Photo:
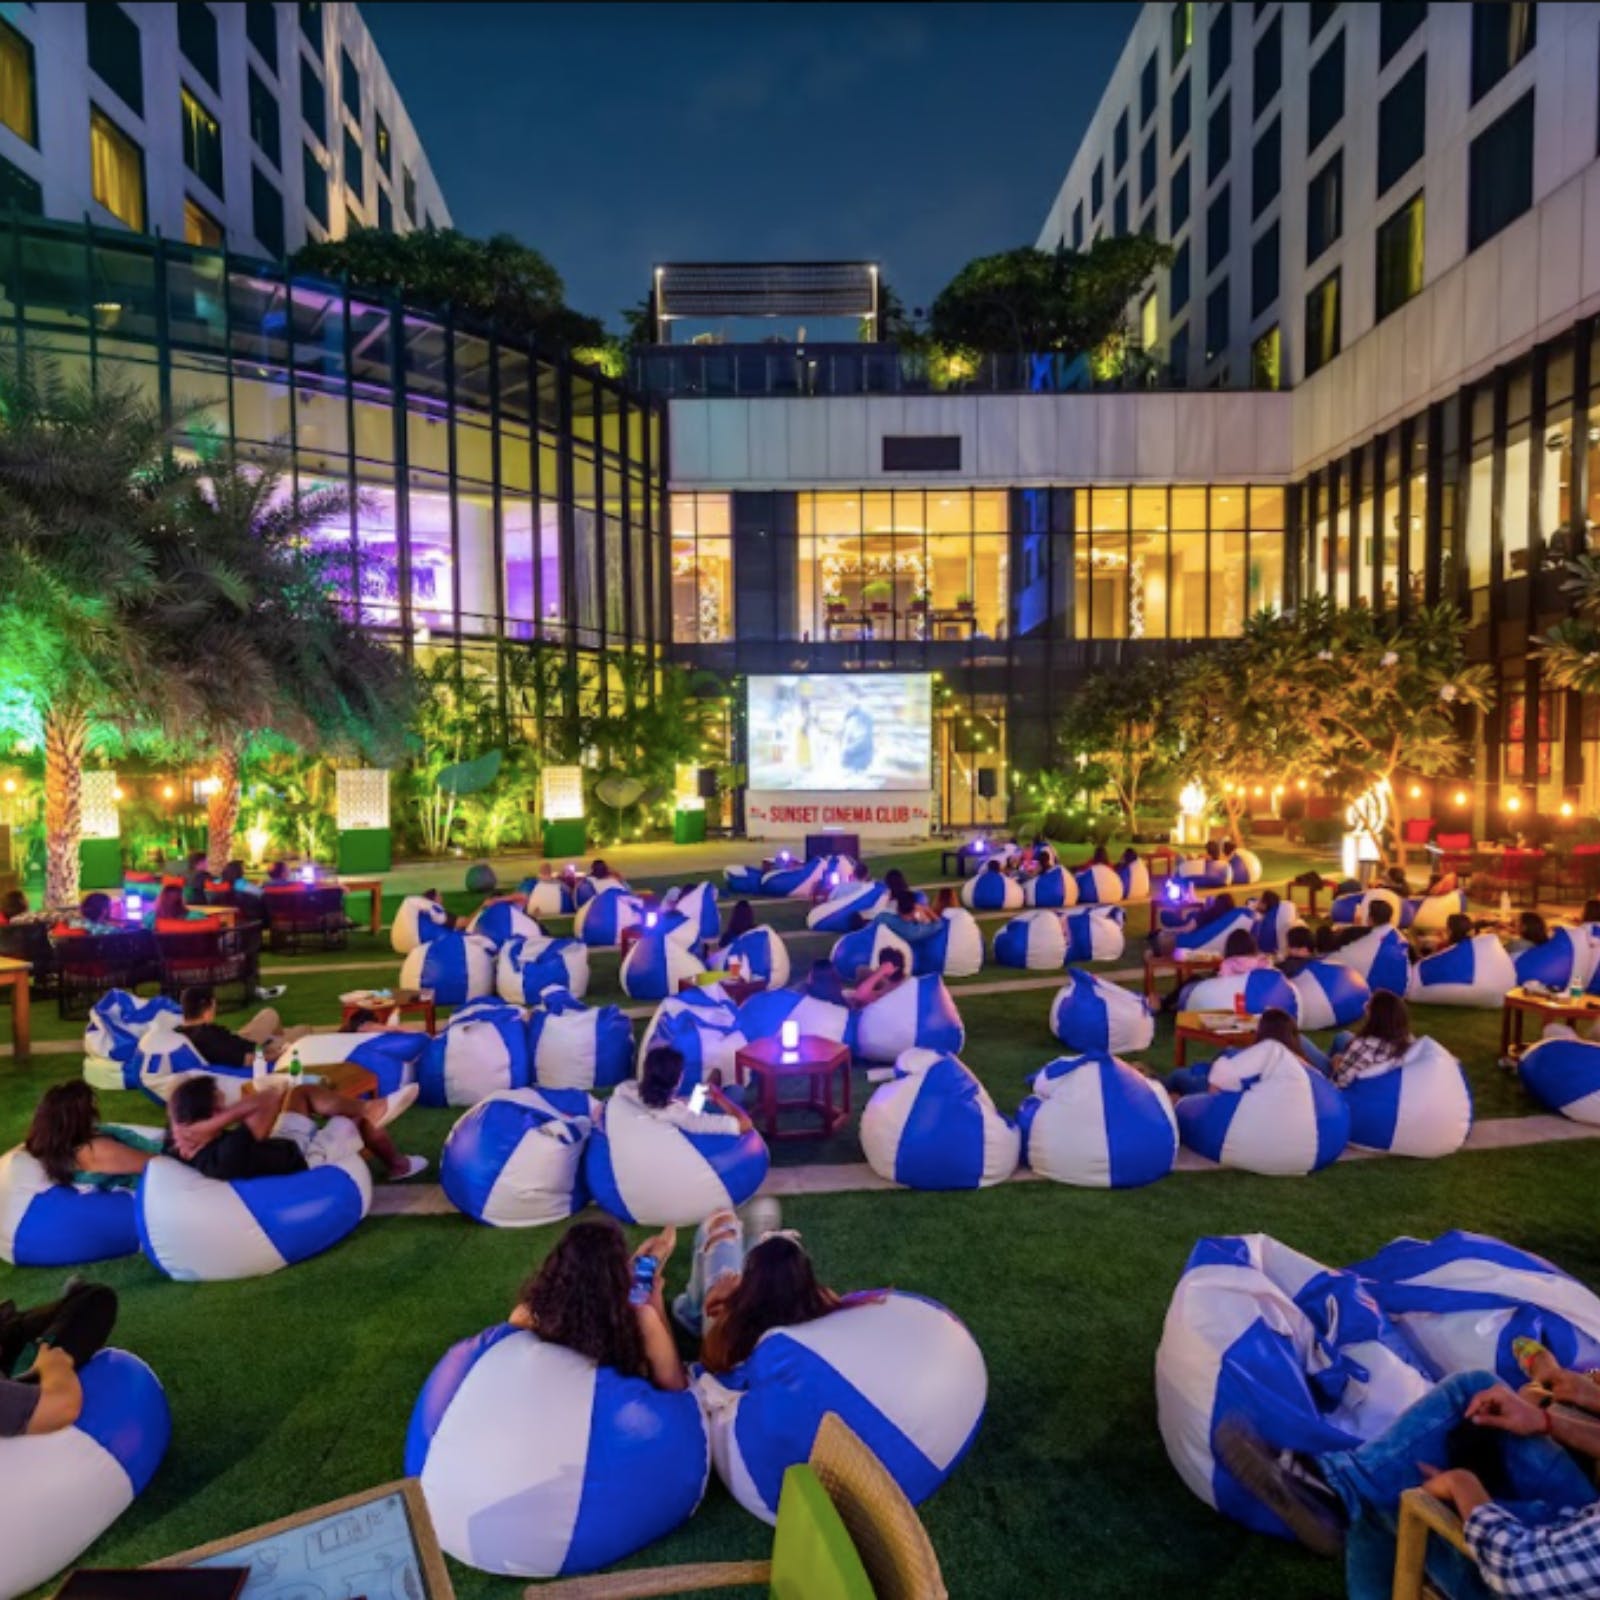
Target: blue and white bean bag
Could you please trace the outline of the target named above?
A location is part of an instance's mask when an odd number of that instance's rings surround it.
[[[1518,983],[1515,965],[1497,936],[1487,932],[1423,958],[1413,966],[1406,998],[1414,1003],[1458,1005],[1500,1010],[1507,992]]]
[[[1306,1175],[1336,1160],[1348,1143],[1351,1111],[1334,1085],[1282,1045],[1270,1040],[1258,1042],[1223,1059],[1231,1076],[1241,1079],[1243,1088],[1187,1095],[1178,1102],[1175,1111],[1183,1144],[1218,1164],[1267,1175]],[[1224,1064],[1221,1060],[1212,1069],[1214,1076]]]
[[[229,1104],[239,1097],[242,1083],[252,1077],[251,1067],[237,1069],[210,1065],[186,1036],[173,1026],[170,1018],[162,1016],[140,1038],[135,1054],[124,1070],[127,1085],[144,1093],[157,1104],[165,1105],[173,1089],[184,1077],[196,1073],[204,1073],[214,1078]]]
[[[620,884],[592,894],[581,904],[574,920],[573,935],[590,948],[616,948],[623,932],[643,920],[643,905]]]
[[[545,992],[540,1005],[531,1012],[526,1025],[528,1080],[544,1091],[590,1090],[615,1086],[629,1076],[633,1050],[631,1022],[617,1006],[588,1007],[558,988]]]
[[[298,1063],[312,1079],[320,1067],[349,1063],[370,1071],[378,1081],[377,1094],[387,1097],[405,1085],[417,1081],[420,1061],[430,1044],[430,1036],[421,1032],[396,1029],[373,1033],[345,1032],[308,1035],[292,1045],[274,1066],[279,1073]]]
[[[584,1091],[526,1088],[495,1093],[466,1112],[451,1129],[441,1155],[440,1182],[448,1198],[461,1211],[478,1222],[505,1228],[535,1227],[563,1220],[584,1207],[588,1197],[582,1181],[582,1157],[597,1109]]]
[[[1587,982],[1589,949],[1588,939],[1564,925],[1549,929],[1549,936],[1544,943],[1531,946],[1512,958],[1517,984],[1538,983],[1554,991],[1565,991],[1576,981],[1580,986]]]
[[[745,1363],[720,1377],[699,1373],[694,1385],[707,1415],[717,1473],[742,1506],[769,1524],[775,1522],[784,1471],[807,1460],[824,1414],[836,1412],[881,1461],[913,1504],[924,1500],[948,1478],[975,1437],[987,1400],[987,1372],[981,1351],[963,1323],[944,1306],[908,1293],[891,1291],[878,1300],[856,1300],[810,1323],[768,1330]]]
[[[1524,1086],[1541,1105],[1571,1119],[1591,1125],[1600,1125],[1600,1044],[1584,1040],[1567,1030],[1560,1034],[1551,1032],[1523,1052],[1517,1067]]]
[[[1253,913],[1247,906],[1235,906],[1198,927],[1181,929],[1174,937],[1174,949],[1180,952],[1222,955],[1224,947],[1230,934],[1238,928],[1253,933],[1255,918]]]
[[[1200,1239],[1191,1253],[1167,1311],[1154,1366],[1159,1428],[1170,1459],[1182,1480],[1200,1500],[1257,1531],[1288,1537],[1288,1529],[1232,1477],[1214,1450],[1216,1427],[1225,1417],[1240,1416],[1273,1448],[1314,1453],[1346,1449],[1376,1437],[1432,1388],[1432,1382],[1353,1274],[1331,1270],[1262,1234]]]
[[[875,1090],[862,1113],[859,1132],[865,1158],[877,1175],[910,1188],[941,1191],[977,1189],[1006,1181],[1017,1168],[1021,1139],[1016,1125],[1000,1113],[976,1076],[954,1055],[914,1049],[898,1058],[895,1077]]]
[[[1123,899],[1127,901],[1146,901],[1151,897],[1152,887],[1148,866],[1141,858],[1115,868],[1123,886]]]
[[[1067,958],[1067,941],[1064,920],[1059,912],[1047,909],[1026,912],[1012,919],[995,932],[993,952],[997,965],[1026,970],[1060,970]]]
[[[1511,1349],[1516,1338],[1527,1336],[1545,1344],[1562,1367],[1583,1372],[1600,1366],[1600,1298],[1547,1260],[1491,1237],[1455,1230],[1430,1241],[1400,1238],[1351,1268],[1430,1370],[1440,1378],[1464,1371],[1491,1370],[1514,1389],[1526,1381]]]
[[[419,1478],[440,1544],[450,1556],[482,1571],[514,1577],[551,1577],[605,1568],[671,1532],[690,1518],[702,1498],[710,1467],[706,1427],[693,1393],[660,1391],[648,1381],[599,1366],[564,1346],[541,1341],[536,1335],[504,1323],[451,1347],[426,1381],[414,1407],[406,1438],[405,1473]]]
[[[1400,919],[1400,927],[1420,931],[1441,931],[1446,927],[1449,917],[1456,914],[1467,914],[1468,898],[1463,890],[1444,894],[1409,897],[1403,901]]]
[[[1328,960],[1358,973],[1372,991],[1384,990],[1403,998],[1409,988],[1411,967],[1409,943],[1396,928],[1390,926],[1373,929],[1360,937],[1330,953]]]
[[[717,955],[718,966],[726,967],[729,957],[737,956],[745,965],[752,977],[765,979],[769,987],[780,988],[788,984],[791,973],[791,959],[786,945],[780,934],[772,927],[758,926],[736,938]]]
[[[1154,1039],[1154,1020],[1142,996],[1086,971],[1069,971],[1067,983],[1058,992],[1050,1008],[1050,1028],[1055,1037],[1076,1053],[1109,1053],[1113,1055],[1147,1049]]]
[[[960,896],[963,905],[971,911],[982,913],[1019,910],[1025,905],[1025,893],[1021,884],[1003,873],[987,868],[966,880],[961,887]]]
[[[624,993],[634,1000],[659,1000],[677,992],[681,981],[694,981],[706,972],[705,965],[675,932],[691,925],[684,921],[674,921],[668,916],[661,926],[643,933],[632,943],[622,961],[619,976]]]
[[[1032,1091],[1019,1108],[1018,1119],[1024,1131],[1024,1160],[1039,1175],[1074,1186],[1117,1188],[1141,1186],[1161,1178],[1171,1170],[1178,1150],[1178,1131],[1171,1102],[1164,1088],[1106,1051],[1097,1051],[1048,1063],[1032,1080]]]
[[[1120,903],[1124,896],[1122,881],[1116,870],[1106,865],[1094,864],[1077,872],[1078,904],[1083,905]]]
[[[1025,904],[1030,907],[1049,908],[1062,908],[1078,904],[1079,890],[1077,878],[1062,865],[1057,865],[1023,881],[1022,885]]]
[[[718,987],[689,990],[665,998],[653,1013],[638,1047],[637,1059],[641,1072],[646,1055],[658,1044],[676,1048],[684,1059],[684,1073],[679,1085],[682,1092],[692,1089],[714,1072],[720,1072],[725,1082],[733,1082],[736,1072],[735,1057],[748,1041],[740,1025],[739,1011]]]
[[[1258,968],[1247,973],[1201,979],[1192,985],[1184,1003],[1184,1009],[1196,1011],[1232,1011],[1235,1007],[1235,996],[1243,995],[1245,1012],[1256,1017],[1269,1008],[1281,1009],[1298,1020],[1300,1013],[1300,995],[1290,980],[1274,968]]]
[[[1186,879],[1202,885],[1222,886],[1231,882],[1231,871],[1226,862],[1219,858],[1215,859],[1205,855],[1181,858],[1177,864],[1175,875],[1181,879]]]
[[[1126,949],[1125,928],[1126,912],[1119,906],[1082,905],[1061,913],[1066,943],[1065,962],[1087,962],[1119,959]]]
[[[837,1043],[853,1044],[859,1014],[840,1004],[818,999],[797,990],[769,990],[752,995],[738,1009],[738,1029],[749,1040],[779,1037],[782,1022],[793,1018],[801,1036],[815,1036]]]
[[[605,1105],[602,1123],[592,1133],[585,1155],[584,1178],[596,1203],[621,1221],[656,1226],[690,1226],[721,1210],[738,1208],[760,1188],[769,1167],[769,1152],[758,1131],[693,1133],[646,1108],[629,1083],[615,1091]]]
[[[1361,893],[1343,895],[1335,898],[1330,905],[1329,919],[1333,924],[1343,926],[1366,924],[1369,919],[1369,908],[1375,902],[1382,901],[1392,908],[1391,926],[1399,926],[1402,920],[1403,908],[1401,896],[1395,891],[1380,886]]]
[[[920,1048],[958,1056],[965,1042],[965,1030],[951,994],[939,976],[910,977],[855,1013],[854,1054],[864,1061],[892,1063],[906,1050]]]
[[[575,904],[580,910],[590,902],[612,892],[631,894],[630,885],[622,878],[614,873],[602,878],[586,875],[578,879],[574,889]]]
[[[1433,1158],[1455,1153],[1465,1142],[1472,1127],[1473,1101],[1459,1060],[1433,1039],[1417,1038],[1400,1062],[1383,1073],[1359,1077],[1342,1090],[1350,1115],[1350,1144],[1416,1158]]]
[[[135,1196],[139,1235],[144,1254],[166,1277],[185,1282],[223,1281],[267,1275],[328,1250],[355,1229],[370,1208],[372,1184],[366,1163],[358,1153],[296,1174],[226,1182],[208,1178],[176,1159],[160,1156],[147,1167]]]
[[[499,997],[512,1005],[533,1005],[547,988],[563,988],[579,1000],[586,995],[590,978],[588,947],[576,939],[539,937],[511,941],[500,948],[496,960],[496,987]]]
[[[554,917],[573,914],[577,908],[571,884],[559,878],[529,880],[521,886],[527,893],[526,910],[531,918]]]
[[[424,896],[407,896],[401,902],[391,927],[391,945],[396,955],[407,956],[419,946],[452,931],[452,916],[443,906]]]
[[[417,1067],[421,1103],[428,1107],[471,1106],[495,1092],[528,1086],[530,1079],[528,1029],[520,1011],[514,1007],[499,1004],[477,1007],[465,1016],[454,1016],[442,1033],[430,1039]]]
[[[18,1267],[61,1267],[137,1254],[140,1249],[132,1189],[79,1188],[54,1183],[37,1160],[20,1145],[0,1156],[0,1259]],[[137,1132],[159,1138],[161,1129],[137,1128]]]
[[[1298,908],[1287,900],[1281,900],[1278,905],[1269,912],[1257,915],[1254,924],[1254,931],[1259,950],[1270,955],[1282,955],[1287,949],[1287,937],[1290,930],[1302,923]]]
[[[838,933],[849,932],[858,916],[869,920],[879,912],[888,901],[888,890],[881,882],[849,883],[828,899],[812,907],[807,917],[807,925],[815,931]]]
[[[454,1008],[495,992],[495,950],[490,941],[479,935],[460,932],[447,932],[411,951],[402,963],[399,987],[432,991],[438,1005]]]
[[[1236,847],[1230,856],[1225,857],[1225,864],[1228,869],[1229,881],[1235,884],[1246,884],[1259,882],[1263,875],[1263,869],[1259,857],[1252,851],[1243,847]]]
[[[181,1006],[164,995],[145,1000],[124,990],[114,988],[101,997],[91,1010],[84,1037],[85,1060],[83,1078],[99,1091],[115,1091],[136,1087],[133,1063],[142,1037],[159,1023],[174,1026],[182,1019]]]
[[[981,929],[972,913],[961,907],[951,907],[940,914],[947,927],[945,939],[944,974],[949,977],[964,977],[977,975],[982,969],[984,958],[984,941]]]
[[[1303,1031],[1310,1032],[1351,1025],[1361,1018],[1370,999],[1371,991],[1360,975],[1349,968],[1318,960],[1311,963],[1290,980],[1299,998],[1299,1026]]]
[[[105,1348],[79,1371],[84,1403],[74,1425],[51,1433],[0,1438],[0,1572],[0,1596],[17,1596],[38,1587],[67,1568],[127,1510],[152,1479],[165,1454],[171,1435],[171,1416],[165,1393],[153,1371],[141,1359],[121,1349]]]
[[[513,940],[537,939],[543,937],[543,931],[537,921],[511,901],[498,900],[483,907],[473,916],[468,931],[488,940],[496,952]]]
[[[686,920],[687,928],[686,938],[691,945],[716,940],[720,932],[720,919],[716,886],[708,882],[703,882],[686,889],[681,893],[672,909]]]
[[[908,975],[915,971],[914,956],[910,945],[900,931],[905,925],[898,919],[881,915],[865,926],[843,935],[835,942],[829,953],[830,964],[848,982],[853,982],[860,971],[876,967],[888,951],[898,952],[905,963],[904,970]]]

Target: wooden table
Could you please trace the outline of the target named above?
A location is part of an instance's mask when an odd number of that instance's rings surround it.
[[[941,851],[940,877],[952,873],[962,880],[969,876],[968,867],[975,864],[980,868],[993,860],[999,860],[1004,865],[1017,857],[1020,852],[1017,843],[984,840],[982,850],[974,848],[975,840],[956,848]],[[953,870],[949,864],[953,858],[956,864]]]
[[[383,879],[375,877],[366,878],[342,877],[337,881],[347,894],[366,892],[369,896],[369,930],[376,936],[382,932],[382,901]]]
[[[1566,993],[1531,994],[1519,986],[1511,989],[1504,998],[1502,1014],[1501,1055],[1516,1057],[1523,1048],[1523,1017],[1530,1014],[1541,1019],[1541,1025],[1559,1021],[1592,1020],[1600,1017],[1600,998],[1586,995],[1575,1001]]]
[[[354,1015],[361,1010],[371,1011],[379,1021],[386,1021],[395,1016],[419,1015],[423,1018],[425,1030],[430,1036],[437,1033],[436,1001],[431,994],[426,997],[408,993],[403,997],[396,995],[386,1001],[375,997],[369,1001],[342,1003],[341,1018],[341,1031],[345,1030]]]
[[[1319,915],[1319,902],[1321,894],[1334,886],[1324,879],[1316,884],[1307,884],[1292,882],[1285,886],[1284,896],[1291,905],[1295,904],[1294,896],[1296,889],[1306,894],[1306,904],[1305,909],[1308,916],[1315,917]]]
[[[12,994],[12,1034],[13,1058],[19,1061],[28,1059],[31,1053],[30,983],[32,964],[28,961],[7,957],[0,957],[0,987],[9,986]]]
[[[760,1098],[754,1119],[769,1143],[783,1140],[828,1138],[849,1117],[851,1109],[851,1054],[848,1046],[815,1036],[801,1036],[794,1051],[784,1051],[778,1038],[758,1039],[738,1051],[735,1057],[736,1080],[742,1085],[748,1072],[760,1079]],[[804,1078],[809,1082],[806,1100],[779,1100],[779,1085],[785,1078]],[[814,1127],[780,1129],[780,1111],[801,1109],[817,1117]],[[841,1104],[834,1103],[833,1086],[836,1078],[842,1080]]]
[[[231,928],[237,924],[240,914],[240,908],[234,905],[216,905],[207,903],[186,906],[186,911],[197,913],[215,921],[225,928]]]
[[[1225,1050],[1249,1045],[1255,1042],[1260,1018],[1254,1015],[1242,1017],[1231,1011],[1190,1011],[1177,1014],[1175,1064],[1180,1067],[1187,1065],[1187,1045],[1191,1040]]]
[[[377,1097],[380,1085],[377,1077],[370,1070],[350,1062],[337,1062],[304,1069],[304,1076],[316,1079],[319,1086],[325,1086],[346,1098],[361,1099]],[[242,1089],[243,1094],[254,1094],[261,1088],[291,1088],[294,1083],[293,1075],[275,1068],[260,1084],[255,1079],[245,1080]]]
[[[1174,951],[1171,955],[1163,956],[1147,949],[1144,958],[1144,991],[1147,1002],[1154,1008],[1158,999],[1157,977],[1168,972],[1175,973],[1179,990],[1198,976],[1213,976],[1222,959],[1219,953],[1198,951]]]
[[[755,994],[763,992],[768,988],[768,979],[757,977],[743,979],[721,978],[716,985],[736,1007]],[[681,994],[709,987],[691,978],[679,979],[678,989]]]

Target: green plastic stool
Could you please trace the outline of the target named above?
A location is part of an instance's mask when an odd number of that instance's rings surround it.
[[[795,1464],[784,1474],[773,1549],[770,1593],[774,1600],[874,1600],[874,1591],[852,1539],[822,1483],[808,1464]]]

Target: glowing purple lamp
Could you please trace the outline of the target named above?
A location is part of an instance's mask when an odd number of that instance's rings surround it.
[[[985,848],[985,843],[981,838],[973,841],[972,846],[972,852],[976,855],[980,855],[984,854]]]
[[[797,1021],[789,1019],[782,1022],[780,1026],[780,1042],[782,1058],[786,1063],[797,1060],[799,1039],[799,1027]]]
[[[308,886],[314,884],[316,875],[314,865],[308,864],[301,868],[300,872],[300,876],[302,883]]]
[[[658,913],[653,910],[645,912],[645,926],[650,929],[654,929],[657,925],[658,919]]]
[[[781,863],[787,864],[791,858],[790,853],[785,849],[781,849],[778,853],[777,859]]]
[[[1182,899],[1183,893],[1181,884],[1175,880],[1170,880],[1166,887],[1166,894],[1168,899],[1175,903]]]
[[[142,918],[143,908],[141,897],[137,893],[129,892],[124,895],[124,919],[128,921],[137,921]]]

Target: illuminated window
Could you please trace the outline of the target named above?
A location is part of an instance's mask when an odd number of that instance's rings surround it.
[[[1376,320],[1381,320],[1421,291],[1423,283],[1424,253],[1424,196],[1419,192],[1380,226],[1376,234]]]
[[[1186,0],[1172,5],[1170,17],[1170,64],[1174,69],[1187,53],[1193,42],[1193,5]]]
[[[1308,378],[1339,353],[1341,347],[1340,332],[1340,273],[1335,271],[1315,287],[1306,297],[1305,316],[1305,370]]]
[[[219,122],[185,85],[180,91],[183,159],[186,166],[217,195],[223,194],[223,174],[221,133]]]
[[[1146,295],[1141,305],[1140,318],[1140,331],[1142,348],[1148,351],[1154,348],[1158,342],[1159,328],[1158,301],[1157,294],[1153,291]]]
[[[377,160],[379,168],[385,175],[392,175],[391,158],[392,151],[390,131],[383,117],[375,112],[374,125],[374,140]]]
[[[216,220],[190,197],[186,196],[184,206],[184,238],[186,243],[206,248],[219,249],[224,248],[225,240],[223,228]]]
[[[34,56],[32,45],[24,36],[0,20],[0,123],[31,145],[38,145],[35,115]]]
[[[131,229],[141,232],[145,225],[145,199],[143,157],[139,147],[96,107],[90,106],[92,191],[94,200]]]
[[[733,636],[733,569],[731,527],[731,498],[726,494],[685,494],[672,494],[670,502],[671,531],[672,637],[679,644],[721,643]]]
[[[1259,335],[1252,345],[1251,356],[1251,382],[1253,388],[1276,391],[1281,387],[1281,339],[1279,327],[1275,325]]]

